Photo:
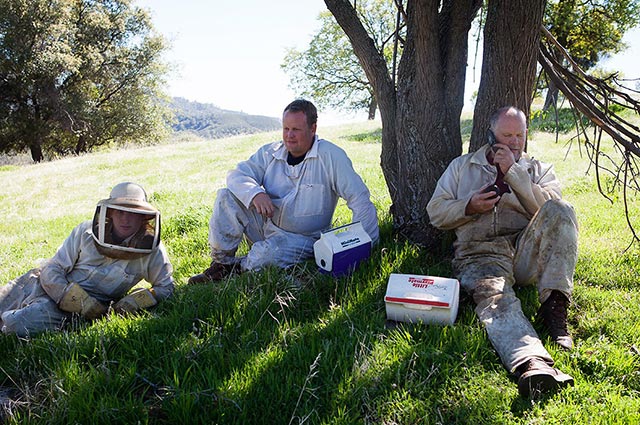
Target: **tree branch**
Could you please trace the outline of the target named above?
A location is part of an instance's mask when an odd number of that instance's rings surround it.
[[[572,106],[593,123],[597,133],[595,145],[585,141],[591,163],[595,166],[597,184],[601,194],[611,201],[610,197],[606,195],[601,183],[602,176],[600,172],[603,171],[613,177],[613,183],[608,189],[609,194],[613,192],[619,183],[622,187],[623,199],[626,218],[634,240],[640,242],[630,217],[628,203],[630,192],[639,193],[638,175],[633,164],[640,158],[640,143],[639,128],[623,118],[610,107],[613,105],[640,114],[640,102],[632,97],[616,79],[616,74],[603,78],[598,78],[586,74],[571,57],[561,44],[543,26],[542,31],[545,39],[541,40],[539,51],[539,62],[548,76],[570,102]],[[620,154],[619,160],[604,153],[601,146],[601,139],[603,130],[613,139],[614,147]],[[613,167],[609,168],[600,161],[604,159]],[[567,66],[562,65],[562,58],[566,59]],[[611,82],[615,83],[620,89],[613,86]],[[583,134],[587,134],[583,128]]]

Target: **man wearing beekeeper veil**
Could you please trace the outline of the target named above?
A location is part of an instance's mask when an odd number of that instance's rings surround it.
[[[54,255],[39,268],[33,269],[4,286],[0,288],[0,324],[2,332],[28,336],[41,331],[61,329],[76,316],[90,321],[97,319],[111,311],[119,313],[131,313],[151,307],[172,295],[174,287],[172,267],[163,244],[160,239],[160,212],[148,202],[145,190],[135,183],[123,182],[112,188],[109,198],[99,201],[93,218],[76,226]],[[143,279],[146,283],[133,289]]]

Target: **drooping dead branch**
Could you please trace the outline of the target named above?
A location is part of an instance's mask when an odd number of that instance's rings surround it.
[[[640,115],[640,101],[637,91],[625,87],[618,78],[617,72],[602,79],[588,75],[575,63],[568,53],[555,39],[547,29],[542,27],[544,37],[540,44],[539,61],[549,79],[556,85],[573,107],[593,124],[593,142],[589,139],[586,129],[582,129],[585,139],[584,145],[590,160],[594,167],[599,190],[601,194],[611,201],[611,194],[621,189],[627,222],[635,242],[640,242],[636,229],[637,225],[630,219],[629,200],[639,194],[640,171],[637,164],[640,159],[640,128],[623,117],[618,111],[630,110]],[[602,132],[610,136],[613,142],[613,149],[603,147]],[[561,56],[566,60],[567,66],[562,65]]]

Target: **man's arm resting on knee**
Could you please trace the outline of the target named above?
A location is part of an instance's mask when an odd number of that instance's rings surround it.
[[[270,197],[266,193],[262,192],[254,196],[251,203],[259,214],[265,217],[269,218],[273,217],[274,211],[275,211],[275,207]]]

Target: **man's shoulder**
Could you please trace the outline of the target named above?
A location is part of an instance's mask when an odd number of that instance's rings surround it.
[[[282,140],[278,141],[276,141],[268,143],[260,147],[259,151],[274,153],[284,148],[284,144]]]
[[[522,152],[519,163],[521,161],[525,163],[534,164],[550,164],[538,159],[537,158],[530,155],[526,152]]]
[[[342,155],[347,156],[345,150],[337,145],[325,139],[317,138],[317,151],[319,155]]]
[[[252,156],[249,160],[260,158],[268,158],[267,161],[271,161],[275,157],[282,157],[283,153],[281,152],[285,149],[283,141],[275,141],[262,145]],[[259,161],[263,161],[262,159]]]
[[[538,159],[534,157],[530,156],[524,152],[518,162],[518,164],[525,169],[529,170],[529,173],[533,175],[543,175],[551,172],[554,167],[552,163],[545,162]]]
[[[484,158],[485,162],[486,160],[485,154],[480,152],[484,149],[479,149],[479,150],[462,154],[456,157],[451,161],[450,165],[457,166],[462,166],[471,163],[482,163]]]

